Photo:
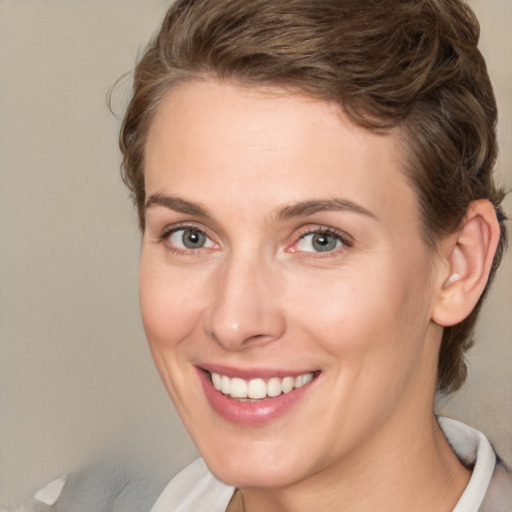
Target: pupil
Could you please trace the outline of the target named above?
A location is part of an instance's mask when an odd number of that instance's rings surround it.
[[[193,248],[202,247],[205,241],[205,235],[198,231],[190,230],[186,230],[183,235],[183,243],[185,247],[189,248]]]
[[[324,252],[332,250],[336,247],[336,239],[334,236],[327,233],[322,233],[318,234],[315,234],[313,238],[313,245],[315,249],[319,252]]]

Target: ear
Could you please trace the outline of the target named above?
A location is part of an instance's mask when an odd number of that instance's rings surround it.
[[[500,230],[494,207],[488,200],[484,199],[470,203],[461,227],[454,233],[442,241],[440,251],[443,264],[439,279],[439,288],[432,314],[432,320],[439,325],[446,327],[457,324],[466,318],[474,308],[484,289],[488,279],[494,256],[500,237]]]

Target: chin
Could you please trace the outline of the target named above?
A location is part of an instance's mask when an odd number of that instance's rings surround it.
[[[224,466],[215,464],[210,465],[207,460],[207,465],[216,478],[228,485],[239,488],[270,488],[283,487],[291,484],[300,479],[299,477],[294,475],[290,469],[280,468],[277,470],[266,465],[255,466],[247,462],[238,461],[232,466]]]
[[[265,488],[286,486],[304,477],[307,472],[307,468],[303,467],[304,463],[303,452],[295,447],[293,451],[295,455],[286,452],[283,446],[272,446],[273,442],[268,444],[261,440],[251,441],[245,440],[238,443],[231,443],[223,448],[218,442],[211,450],[200,447],[200,452],[211,472],[221,481],[234,487],[243,488]]]

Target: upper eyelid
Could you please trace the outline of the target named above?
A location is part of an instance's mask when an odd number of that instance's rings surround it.
[[[176,226],[187,226],[196,227],[206,233],[213,232],[217,234],[223,234],[222,228],[207,210],[203,210],[201,205],[198,205],[199,211],[195,211],[193,203],[189,203],[192,205],[192,211],[188,211],[186,207],[181,210],[166,206],[157,200],[146,206],[146,215],[145,219],[147,228],[154,232],[158,232],[163,230],[162,225],[169,226],[169,230]]]
[[[218,243],[225,236],[222,228],[215,223],[206,225],[203,220],[194,218],[184,218],[181,220],[172,220],[166,216],[164,217],[156,217],[151,221],[146,220],[146,228],[153,237],[157,239],[163,238],[173,231],[180,229],[195,229],[203,232],[210,238]]]
[[[299,239],[309,234],[322,233],[328,233],[338,237],[346,243],[353,243],[353,237],[344,231],[328,226],[319,225],[314,227],[304,226],[298,229],[299,233],[295,238]],[[201,231],[210,238],[215,238],[209,234],[210,230],[203,226],[198,226],[197,224],[188,222],[181,222],[169,226],[162,231],[162,236],[166,236],[171,233],[183,229],[191,229]]]
[[[328,226],[319,225],[315,227],[309,227],[305,226],[301,229],[305,230],[299,235],[297,239],[303,238],[305,236],[309,234],[324,233],[328,233],[338,237],[343,241],[343,243],[349,246],[353,245],[354,241],[353,237],[345,231],[341,230]]]
[[[196,223],[189,222],[185,221],[186,222],[180,222],[167,225],[159,231],[158,237],[167,237],[172,233],[181,230],[187,230],[187,229],[199,231],[204,233],[208,238],[212,238],[208,229],[203,226]]]
[[[284,244],[289,247],[297,243],[302,238],[309,234],[324,233],[328,233],[338,237],[342,241],[344,246],[351,247],[354,243],[354,238],[345,231],[330,226],[318,224],[317,225],[309,224],[298,228],[294,230],[295,234],[291,236],[292,241]],[[220,237],[215,236],[211,231],[200,222],[188,221],[181,221],[167,225],[156,234],[157,240],[165,240],[171,233],[181,230],[191,229],[203,232],[209,239],[215,243],[220,245],[219,240]]]
[[[187,223],[182,225],[176,225],[176,224],[168,226],[162,230],[159,234],[157,234],[155,239],[156,243],[165,247],[167,251],[183,255],[193,255],[202,253],[204,251],[208,251],[217,249],[219,245],[207,232],[206,230],[195,225]],[[185,230],[197,231],[204,234],[213,246],[206,247],[206,246],[194,248],[185,248],[177,246],[170,241],[170,237],[178,231],[187,231]]]
[[[160,244],[171,245],[168,240],[171,235],[177,231],[190,229],[204,233],[207,238],[216,245],[219,245],[218,241],[214,237],[209,234],[209,230],[205,229],[204,227],[198,226],[189,222],[183,223],[177,223],[166,226],[155,233],[154,237],[154,241]],[[197,249],[187,249],[187,251],[192,251]],[[200,250],[199,248],[196,250]]]

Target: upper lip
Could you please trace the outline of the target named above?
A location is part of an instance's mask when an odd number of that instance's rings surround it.
[[[214,364],[207,363],[203,364],[197,364],[196,367],[202,370],[226,376],[232,378],[240,378],[245,380],[249,380],[259,378],[267,380],[273,377],[283,378],[288,376],[295,377],[309,373],[318,373],[318,370],[305,369],[303,370],[279,369],[273,368],[245,368],[228,366],[220,364]]]

